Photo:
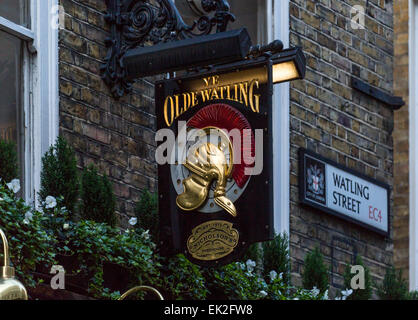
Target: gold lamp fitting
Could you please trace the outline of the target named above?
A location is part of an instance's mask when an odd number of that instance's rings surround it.
[[[2,240],[3,244],[4,259],[4,263],[3,267],[0,267],[0,300],[28,300],[27,292],[25,288],[19,281],[14,278],[15,274],[15,269],[10,266],[9,250],[8,243],[7,239],[3,231],[0,228],[0,236]]]
[[[128,296],[136,292],[141,291],[147,291],[153,293],[157,296],[159,300],[164,300],[164,299],[162,295],[159,291],[152,287],[148,286],[138,286],[129,290],[122,295],[118,300],[123,300]]]

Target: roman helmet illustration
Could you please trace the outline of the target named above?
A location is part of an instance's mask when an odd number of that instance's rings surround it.
[[[177,205],[181,208],[186,211],[194,210],[198,208],[206,201],[211,182],[216,179],[216,185],[214,193],[214,201],[222,208],[235,217],[237,215],[235,205],[225,195],[225,188],[231,173],[232,161],[233,156],[232,154],[228,163],[221,145],[216,145],[209,142],[205,142],[196,146],[189,150],[189,154],[184,165],[188,169],[193,173],[183,181],[184,188],[184,192],[177,197]],[[225,135],[226,139],[230,139]],[[210,131],[210,128],[205,128]]]
[[[176,200],[178,207],[185,211],[201,210],[204,206],[208,207],[208,198],[212,198],[211,206],[216,205],[227,212],[234,217],[238,216],[234,202],[244,190],[250,177],[245,172],[245,168],[254,166],[245,157],[254,157],[255,143],[251,128],[245,117],[237,109],[225,104],[217,104],[207,106],[198,111],[187,123],[188,132],[198,132],[199,139],[188,148],[182,166],[189,171],[189,175],[182,178],[177,176],[174,180],[180,183],[179,177],[183,187]],[[238,129],[239,135],[234,144],[234,137],[228,134],[234,129]],[[233,164],[235,156],[242,160],[238,163]],[[215,207],[209,210],[216,210]]]

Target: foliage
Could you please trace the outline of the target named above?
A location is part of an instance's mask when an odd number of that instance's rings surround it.
[[[411,291],[408,295],[408,300],[418,300],[418,291]]]
[[[216,299],[237,300],[255,300],[264,297],[263,293],[259,293],[266,290],[267,285],[263,278],[257,275],[254,271],[256,265],[254,261],[248,260],[246,264],[237,262],[217,268],[207,269],[205,273],[208,288],[212,294],[212,297]]]
[[[311,289],[315,287],[319,289],[322,294],[328,289],[329,285],[328,275],[329,271],[323,260],[323,256],[320,252],[319,248],[315,248],[314,250],[306,255],[304,263],[304,270],[302,275],[303,285],[304,289]]]
[[[364,270],[364,289],[355,289],[348,299],[349,300],[369,300],[372,295],[372,282],[370,274],[370,270],[364,264],[361,257],[358,254],[356,258],[355,265],[363,266]],[[351,272],[351,266],[347,264],[344,274],[344,284],[345,288],[351,288],[351,281],[354,275]]]
[[[0,227],[5,233],[9,243],[9,249],[11,261],[15,269],[16,277],[27,287],[35,287],[40,281],[35,279],[31,273],[35,271],[39,268],[45,268],[49,271],[52,265],[56,265],[55,254],[53,249],[56,243],[56,239],[45,231],[43,227],[46,217],[40,212],[33,210],[20,198],[16,197],[12,190],[8,190],[7,186],[0,184]]]
[[[249,260],[245,263],[236,262],[219,268],[210,268],[205,270],[206,282],[207,286],[211,293],[210,298],[218,300],[257,300],[261,299],[274,300],[317,300],[328,299],[328,294],[326,290],[322,295],[319,290],[315,288],[308,290],[290,286],[283,278],[283,273],[278,274],[273,269],[267,277],[260,276],[255,272],[256,264],[253,260]]]
[[[137,204],[135,210],[135,214],[137,218],[138,222],[137,227],[143,230],[150,230],[150,234],[154,242],[158,243],[159,235],[159,226],[158,203],[157,193],[152,193],[145,189],[142,193],[140,200]]]
[[[171,258],[161,258],[162,272],[162,287],[167,298],[167,299],[186,300],[194,299],[195,300],[205,300],[208,294],[208,290],[205,285],[205,280],[199,267],[193,264],[183,255],[179,254]]]
[[[48,195],[56,198],[61,197],[63,198],[63,205],[68,209],[70,213],[74,213],[75,205],[77,200],[79,188],[79,181],[77,173],[77,165],[74,151],[63,138],[59,137],[54,146],[51,146],[48,152],[46,152],[42,159],[41,186],[39,194],[40,198],[44,201]]]
[[[115,208],[116,204],[115,196],[113,192],[112,186],[106,175],[102,176],[99,175],[96,168],[91,164],[89,167],[84,169],[82,174],[81,189],[81,203],[80,214],[83,219],[88,220],[92,220],[101,223],[106,223],[114,227],[116,223]]]
[[[289,243],[288,238],[286,234],[280,234],[275,236],[273,240],[263,243],[263,264],[264,274],[266,275],[273,270],[284,275],[282,280],[289,285],[290,279],[290,266],[289,247]]]
[[[67,255],[73,255],[78,261],[78,268],[74,271],[79,275],[88,279],[89,285],[89,293],[97,298],[111,298],[116,296],[114,292],[110,292],[109,288],[104,288],[103,271],[105,263],[116,265],[125,269],[129,280],[127,285],[134,286],[144,284],[153,285],[158,284],[159,273],[158,268],[160,266],[154,254],[155,245],[151,242],[147,236],[133,231],[121,232],[117,229],[111,227],[104,223],[98,223],[93,221],[83,220],[76,223],[71,223],[70,227],[66,230],[65,239],[63,242],[64,253]]]
[[[406,280],[402,276],[402,270],[400,269],[397,271],[393,266],[386,269],[386,273],[383,282],[377,289],[377,294],[381,300],[405,300],[409,297],[408,290],[408,284]]]
[[[252,243],[254,244],[250,245],[245,253],[242,258],[243,263],[244,262],[250,259],[251,260],[256,261],[260,261],[261,258],[262,260],[263,253],[261,249],[260,251],[260,243]]]
[[[0,179],[4,181],[8,182],[18,177],[18,161],[17,157],[16,144],[13,142],[8,142],[0,139]]]

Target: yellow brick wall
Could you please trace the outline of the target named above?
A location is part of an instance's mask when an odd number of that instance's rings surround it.
[[[393,228],[394,232],[394,263],[396,268],[402,268],[404,276],[408,278],[409,260],[409,169],[408,163],[409,159],[409,144],[408,137],[409,123],[408,100],[409,96],[408,79],[408,21],[409,17],[408,10],[408,0],[399,0],[393,2],[394,18],[394,95],[402,97],[407,104],[394,113],[394,130],[393,134],[394,144],[394,220]]]

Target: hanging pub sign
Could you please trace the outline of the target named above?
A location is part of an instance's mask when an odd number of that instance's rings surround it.
[[[216,69],[215,71],[161,81],[156,83],[157,148],[159,204],[160,220],[160,248],[163,255],[183,253],[194,263],[205,266],[225,264],[238,259],[251,243],[273,239],[273,221],[272,134],[272,73],[271,60],[261,58],[262,62],[255,60],[245,61]]]
[[[358,173],[335,162],[310,151],[301,148],[299,151],[299,165],[300,179],[299,183],[300,197],[301,202],[305,204],[339,217],[367,228],[383,235],[388,235],[389,225],[389,186],[376,180],[370,178]]]

